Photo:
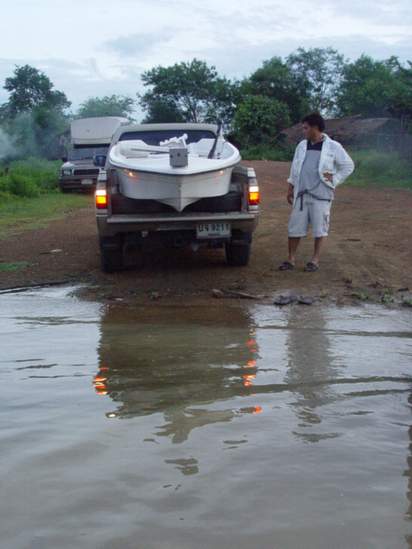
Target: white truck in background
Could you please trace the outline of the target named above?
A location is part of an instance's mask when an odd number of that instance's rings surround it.
[[[106,117],[94,117],[77,119],[72,121],[70,129],[71,139],[71,144],[66,156],[62,158],[63,164],[60,171],[59,182],[60,189],[64,192],[94,189],[99,172],[99,168],[95,166],[93,160],[96,155],[106,155],[113,136],[117,129],[121,126],[130,123],[127,118],[114,116],[108,116]]]

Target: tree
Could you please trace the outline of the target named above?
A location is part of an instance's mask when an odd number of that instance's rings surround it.
[[[58,135],[68,127],[68,117],[64,111],[71,105],[64,93],[55,89],[49,78],[42,72],[35,68],[28,65],[15,68],[14,75],[6,79],[4,87],[9,93],[9,99],[0,109],[1,124],[4,132],[8,135],[10,140],[15,146],[16,155],[22,156],[33,155],[56,157],[58,149]]]
[[[280,131],[290,124],[290,120],[288,106],[284,103],[276,99],[264,96],[246,96],[237,109],[234,120],[234,128],[235,136],[242,146],[245,147],[252,145],[273,143],[279,135]]]
[[[19,113],[30,111],[38,107],[44,107],[61,111],[68,108],[71,105],[66,96],[63,92],[54,89],[54,86],[50,80],[44,73],[29,65],[16,66],[14,76],[6,78],[4,88],[10,93],[7,105],[6,110],[11,118]]]
[[[311,48],[307,50],[301,48],[287,57],[287,65],[296,78],[301,80],[307,83],[311,111],[318,111],[326,115],[335,112],[335,104],[336,94],[339,87],[345,62],[343,55],[339,54],[337,50],[330,48]]]
[[[361,115],[367,117],[371,117],[388,116],[393,108],[394,100],[398,87],[397,80],[399,69],[399,63],[395,57],[382,61],[377,61],[366,55],[362,55],[356,61],[346,64],[343,69],[343,78],[338,92],[337,105],[339,113],[344,116],[353,115]]]
[[[194,59],[190,62],[181,62],[168,67],[159,66],[143,73],[142,80],[145,87],[149,88],[147,92],[139,96],[140,104],[147,114],[146,121],[164,121],[159,119],[159,114],[167,115],[168,119],[173,118],[177,121],[194,122],[215,122],[221,119],[227,126],[232,120],[234,109],[234,100],[236,96],[236,85],[227,79],[219,76],[215,68],[200,60]]]
[[[302,75],[293,73],[288,65],[283,62],[281,58],[274,57],[268,60],[247,79],[242,82],[241,89],[243,95],[254,95],[263,96],[274,99],[287,105],[292,122],[297,122],[309,110],[309,83]]]
[[[396,72],[396,84],[391,101],[390,111],[392,115],[400,118],[402,125],[412,130],[411,124],[412,116],[412,62],[408,60],[406,68],[399,63]]]
[[[127,118],[131,118],[133,113],[135,102],[132,98],[118,95],[110,95],[112,96],[95,97],[91,97],[82,103],[79,108],[76,116],[79,118],[107,116],[118,116]]]
[[[146,107],[147,111],[143,123],[163,123],[184,122],[184,118],[175,103],[167,99],[153,97],[148,102]]]

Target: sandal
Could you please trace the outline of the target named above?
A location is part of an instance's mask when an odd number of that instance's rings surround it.
[[[294,270],[295,266],[291,262],[287,261],[285,261],[279,266],[278,270],[283,271],[290,271]]]
[[[315,272],[319,270],[319,265],[313,262],[308,262],[305,267],[304,270],[306,272]]]

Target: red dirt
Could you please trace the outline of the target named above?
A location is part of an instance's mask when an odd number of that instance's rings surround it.
[[[63,280],[92,282],[94,287],[91,294],[103,297],[150,296],[155,292],[165,296],[194,295],[209,296],[212,288],[236,289],[255,294],[271,295],[280,290],[290,289],[308,294],[348,295],[356,288],[366,288],[375,294],[389,288],[395,291],[403,287],[412,287],[412,248],[411,244],[412,224],[412,193],[400,190],[384,190],[368,188],[339,187],[332,212],[331,233],[325,247],[320,270],[316,273],[304,273],[302,267],[310,257],[312,242],[309,238],[302,243],[296,272],[278,272],[277,266],[285,258],[288,214],[290,210],[285,197],[289,163],[257,161],[249,163],[255,167],[262,192],[262,208],[259,226],[254,238],[252,258],[249,267],[235,268],[226,266],[222,251],[203,251],[195,254],[188,250],[170,250],[147,259],[142,267],[111,275],[103,274],[100,270],[96,228],[93,206],[73,212],[62,219],[50,222],[47,228],[25,231],[0,242],[0,262],[28,261],[30,265],[21,271],[0,273],[0,288],[20,286]],[[62,249],[57,253],[48,253],[55,249]]]

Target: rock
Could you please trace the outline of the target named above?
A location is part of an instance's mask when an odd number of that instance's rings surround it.
[[[264,296],[260,295],[255,295],[244,292],[238,291],[228,290],[223,293],[230,297],[235,297],[243,299],[260,299]]]
[[[224,292],[222,290],[216,289],[212,289],[212,291],[211,292],[213,297],[218,298],[223,298],[224,296]]]
[[[298,303],[304,305],[312,305],[314,302],[315,300],[316,299],[310,296],[299,296],[298,299]]]
[[[273,304],[279,306],[284,306],[289,305],[298,301],[298,297],[294,294],[279,294],[274,300]]]
[[[64,250],[60,249],[52,249],[52,250],[41,252],[40,251],[40,255],[45,255],[61,253]]]
[[[244,292],[238,291],[228,290],[212,289],[212,293],[213,297],[218,298],[230,298],[251,299],[253,300],[260,299],[264,296],[260,295],[255,295]]]
[[[384,279],[380,278],[378,278],[375,282],[371,283],[370,286],[371,287],[375,289],[384,288],[387,286],[385,283]]]
[[[235,282],[234,284],[229,287],[228,288],[229,291],[243,291],[245,288],[245,284],[240,282]]]

